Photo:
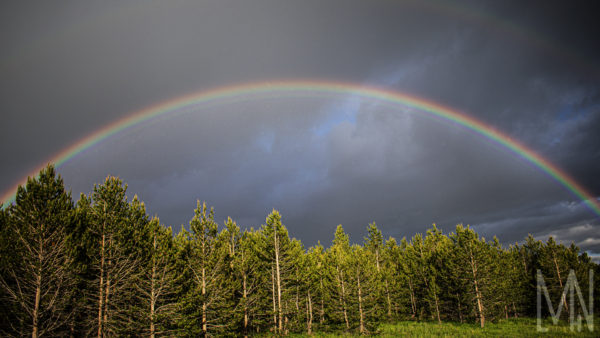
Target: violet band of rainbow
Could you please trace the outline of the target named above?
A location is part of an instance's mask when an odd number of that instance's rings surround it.
[[[464,113],[428,100],[388,89],[352,83],[315,80],[285,80],[279,81],[255,82],[206,90],[175,98],[130,114],[100,129],[65,149],[49,159],[29,176],[34,177],[48,163],[53,163],[58,167],[87,149],[114,135],[134,126],[159,116],[164,116],[189,106],[216,101],[234,98],[238,96],[268,94],[272,96],[280,96],[304,94],[349,94],[414,108],[423,113],[461,126],[502,146],[514,154],[531,163],[558,182],[586,205],[596,216],[600,218],[600,202],[564,171],[524,145],[513,139],[508,135]],[[25,178],[2,195],[0,199],[6,205],[14,202],[17,187],[27,182]]]

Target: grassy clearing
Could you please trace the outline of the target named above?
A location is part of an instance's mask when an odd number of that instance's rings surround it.
[[[589,332],[586,325],[582,325],[582,332],[571,331],[568,323],[562,322],[554,326],[550,320],[544,322],[543,327],[548,328],[548,332],[545,333],[536,331],[536,319],[516,319],[502,320],[496,323],[486,323],[485,328],[481,329],[478,324],[472,323],[467,324],[463,323],[446,322],[439,324],[432,322],[422,322],[406,321],[389,324],[382,324],[379,328],[376,336],[383,337],[479,337],[483,336],[506,337],[594,337],[600,336],[600,318],[595,318],[594,332]],[[353,337],[359,335],[346,333],[322,333],[318,332],[313,335],[315,337]],[[289,335],[292,337],[309,337],[306,335]]]
[[[385,324],[380,327],[380,336],[385,337],[412,336],[419,336],[468,337],[485,336],[508,337],[536,337],[540,336],[553,337],[575,336],[578,337],[597,337],[600,333],[598,325],[600,323],[596,320],[594,332],[589,332],[586,327],[582,327],[582,332],[571,331],[568,323],[559,323],[559,325],[552,325],[551,321],[546,321],[542,327],[549,328],[547,333],[537,332],[536,319],[511,319],[509,320],[503,320],[496,323],[487,323],[483,329],[474,323],[465,324],[457,323],[444,323],[440,324],[425,322],[401,322],[393,324]]]

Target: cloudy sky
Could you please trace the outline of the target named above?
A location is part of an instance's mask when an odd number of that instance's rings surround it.
[[[569,174],[595,197],[600,194],[600,25],[591,1],[252,1],[143,1],[3,1],[0,7],[0,153],[0,191],[5,192],[62,150],[101,128],[142,109],[188,94],[239,84],[268,81],[311,79],[346,82],[359,86],[374,86],[421,97],[445,106],[460,110],[521,142]],[[129,128],[87,149],[58,168],[73,196],[89,192],[108,175],[120,176],[128,185],[130,196],[136,194],[146,203],[148,211],[176,229],[190,221],[197,199],[214,206],[219,221],[231,216],[245,227],[259,227],[273,207],[281,211],[291,234],[307,244],[330,243],[336,225],[342,223],[355,242],[361,242],[366,225],[374,220],[385,234],[399,238],[424,231],[434,223],[448,233],[457,223],[469,224],[486,237],[496,235],[505,243],[514,243],[530,233],[539,239],[552,235],[566,244],[573,242],[589,252],[600,253],[600,218],[556,180],[510,151],[455,124],[433,119],[415,109],[345,93],[302,95],[243,96],[190,108]]]

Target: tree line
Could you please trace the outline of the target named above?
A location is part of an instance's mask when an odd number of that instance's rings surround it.
[[[258,229],[242,229],[229,217],[221,227],[215,220],[213,209],[199,202],[188,227],[175,234],[155,217],[149,217],[142,202],[135,196],[130,202],[126,195],[127,186],[118,178],[110,177],[74,202],[53,166],[49,165],[17,191],[15,202],[0,211],[0,335],[7,336],[200,336],[214,335],[245,336],[263,333],[284,335],[292,332],[341,331],[365,334],[374,333],[381,322],[409,320],[477,322],[483,327],[487,321],[516,317],[536,317],[536,273],[540,269],[554,305],[559,304],[570,269],[574,270],[584,295],[588,294],[590,270],[595,270],[595,304],[598,300],[598,266],[575,245],[565,246],[550,238],[544,243],[529,236],[520,244],[503,247],[497,238],[486,240],[469,227],[458,225],[451,234],[444,234],[434,224],[426,233],[397,241],[393,238],[385,239],[375,223],[369,224],[362,244],[353,244],[340,224],[335,231],[333,242],[326,249],[321,243],[306,249],[300,241],[290,237],[279,212],[273,210]],[[563,316],[582,311],[564,300]]]

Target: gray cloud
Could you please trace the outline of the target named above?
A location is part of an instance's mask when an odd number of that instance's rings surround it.
[[[133,2],[126,4],[55,3],[47,8],[20,3],[4,3],[0,19],[6,29],[0,30],[3,52],[0,56],[0,108],[3,113],[0,148],[4,158],[1,169],[0,190],[4,190],[51,156],[93,131],[132,112],[184,94],[242,82],[292,78],[316,78],[376,85],[413,94],[463,111],[508,134],[560,166],[596,196],[600,196],[600,124],[600,96],[597,34],[599,26],[588,3],[454,2],[318,1],[288,2],[270,1],[238,2]],[[218,218],[233,217],[244,226],[259,226],[272,207],[280,209],[293,235],[310,244],[330,241],[336,224],[342,223],[359,242],[369,221],[376,221],[388,236],[411,236],[436,222],[447,232],[458,223],[470,224],[488,237],[495,235],[510,244],[531,233],[538,237],[553,235],[599,253],[598,218],[561,185],[509,151],[455,125],[426,118],[416,110],[349,95],[332,95],[315,97],[252,98],[201,106],[186,113],[172,114],[124,131],[85,151],[59,168],[73,193],[88,192],[107,175],[117,175],[168,225],[188,224],[197,198],[215,206]]]

